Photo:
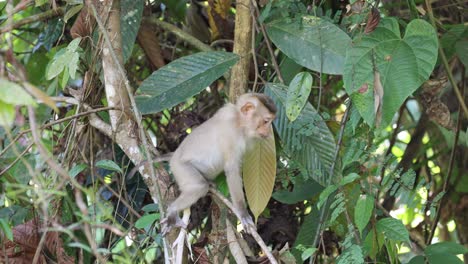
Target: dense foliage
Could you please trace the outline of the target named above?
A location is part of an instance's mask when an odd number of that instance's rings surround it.
[[[468,46],[467,5],[461,1],[441,0],[376,1],[370,0],[339,1],[281,0],[158,0],[154,1],[128,0],[81,1],[9,0],[0,3],[0,263],[105,263],[154,263],[191,261],[198,263],[270,263],[272,255],[280,263],[468,263],[468,128],[468,111],[465,93]],[[261,92],[270,96],[278,108],[273,138],[255,143],[244,159],[243,178],[248,205],[257,224],[257,233],[250,235],[239,231],[241,227],[228,205],[215,192],[202,199],[183,215],[189,226],[161,237],[159,224],[167,205],[178,194],[167,163],[151,162],[160,154],[174,151],[190,130],[208,119],[226,102],[247,91]],[[225,177],[219,177],[216,182],[219,192],[229,197]]]

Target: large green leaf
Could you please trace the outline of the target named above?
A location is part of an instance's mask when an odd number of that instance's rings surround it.
[[[311,91],[313,79],[312,75],[308,72],[299,72],[294,78],[289,85],[289,88],[287,93],[286,110],[287,115],[290,121],[294,121],[298,116],[308,100]]]
[[[156,71],[143,82],[139,88],[141,94],[136,97],[137,104],[140,110],[144,114],[155,113],[167,108],[172,107],[201,91],[222,75],[237,62],[238,57],[235,53],[221,52],[202,52],[187,56],[176,60]]]
[[[121,23],[122,43],[122,46],[124,62],[128,60],[132,52],[134,45],[138,32],[142,18],[143,9],[144,5],[144,0],[123,0],[121,3],[121,15],[120,19]]]
[[[425,254],[428,255],[437,254],[441,254],[443,253],[456,255],[460,254],[464,254],[468,253],[468,249],[466,248],[462,245],[454,242],[444,241],[443,242],[439,242],[428,246],[425,250]]]
[[[275,119],[274,124],[284,146],[286,152],[297,162],[302,165],[313,179],[323,186],[327,186],[331,183],[338,181],[338,173],[333,176],[329,176],[331,167],[334,161],[334,156],[336,145],[334,137],[321,117],[309,102],[307,103],[295,122],[290,122],[286,115],[285,105],[287,96],[286,92],[288,88],[283,85],[270,83],[266,85],[266,94],[270,96],[275,102],[278,108],[277,118]],[[335,180],[330,180],[330,177],[337,177]],[[335,166],[335,172],[336,172],[339,166]]]
[[[408,231],[401,221],[397,219],[390,217],[387,218],[384,218],[378,221],[376,226],[377,230],[377,232],[382,233],[383,233],[386,238],[394,241],[409,242],[409,235]]]
[[[282,203],[287,204],[295,204],[302,201],[311,199],[312,198],[323,190],[323,186],[322,186],[312,179],[309,179],[305,181],[299,178],[295,183],[293,191],[285,190],[281,190],[277,191],[272,195],[274,199]]]
[[[288,18],[277,20],[267,24],[267,31],[269,36],[278,48],[297,63],[312,70],[329,74],[342,74],[346,51],[351,40],[347,34],[334,24],[320,18],[312,16],[304,16],[296,19]]]
[[[371,196],[367,195],[367,196],[360,198],[357,202],[355,208],[354,217],[355,223],[360,233],[363,234],[363,231],[369,221],[373,211],[374,205],[374,198]]]
[[[382,114],[381,125],[387,125],[403,102],[428,78],[436,63],[438,43],[436,33],[432,26],[423,20],[415,19],[407,25],[405,36],[401,38],[398,22],[394,19],[387,19],[382,21],[380,26],[370,34],[362,36],[355,40],[355,44],[348,51],[346,55],[344,78],[344,87],[363,118],[368,124],[373,125],[375,117],[374,100],[374,83],[380,83],[374,79],[375,76],[380,76],[380,82],[383,87]],[[374,74],[375,70],[380,74]]]

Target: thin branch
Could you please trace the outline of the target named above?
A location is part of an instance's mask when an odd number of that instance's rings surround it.
[[[176,26],[161,20],[157,17],[152,17],[150,18],[144,19],[143,22],[147,22],[155,24],[163,29],[172,33],[182,40],[193,46],[201,51],[211,51],[214,49],[213,48],[194,37]]]
[[[272,264],[278,264],[278,263],[268,248],[263,240],[260,236],[257,231],[252,228],[248,228],[251,230],[244,230],[247,232],[255,239],[257,243],[261,248]],[[238,219],[242,219],[239,213],[235,208],[232,203],[217,190],[214,188],[210,186],[209,191],[220,200],[235,214]]]
[[[334,155],[334,161],[331,166],[329,172],[329,180],[328,184],[332,183],[330,182],[333,177],[336,164],[338,160],[339,154],[341,147],[344,135],[344,132],[345,128],[352,105],[351,101],[350,101],[346,109],[345,113],[341,122],[341,125],[337,143]],[[326,215],[326,209],[328,206],[329,200],[327,197],[327,200],[322,208],[323,208],[321,212],[320,219],[318,225],[317,231],[314,238],[313,245],[317,244],[319,239],[322,235],[323,230],[321,230],[323,227]],[[315,258],[316,254],[315,254],[310,258],[309,262],[310,264],[314,263]]]
[[[30,144],[30,145],[25,148],[21,154],[17,156],[15,160],[9,164],[8,165],[7,167],[3,169],[0,173],[0,175],[2,175],[12,168],[29,150],[32,147],[33,143]]]
[[[35,15],[30,16],[20,20],[14,24],[10,24],[0,28],[0,34],[1,34],[12,31],[14,29],[16,29],[28,24],[44,20],[58,16],[60,16],[64,14],[65,8],[61,7],[57,9],[56,10],[52,9],[42,13]]]
[[[256,18],[255,21],[258,24],[261,31],[265,39],[266,44],[272,60],[272,63],[277,74],[279,81],[283,84],[284,84],[284,80],[283,78],[280,70],[270,41],[266,32],[265,27],[263,23],[259,23]],[[256,16],[258,17],[260,16],[260,12],[257,5],[255,1],[252,0],[252,5],[253,5],[256,12]]]
[[[439,53],[447,74],[449,80],[455,92],[457,98],[459,102],[460,106],[464,113],[467,118],[468,118],[468,109],[464,101],[464,100],[463,96],[458,87],[447,60],[447,58],[443,49],[443,47],[439,40]],[[425,0],[427,11],[428,14],[432,25],[437,32],[437,28],[433,12],[430,1],[429,0]]]
[[[443,186],[442,191],[440,192],[446,193],[448,189],[449,183],[452,176],[453,168],[455,160],[455,156],[459,139],[461,128],[463,117],[461,113],[462,109],[462,104],[459,104],[458,113],[458,118],[456,131],[450,158],[448,170]],[[426,241],[426,244],[431,244],[438,223],[440,218],[442,201],[443,201],[445,197],[442,198],[437,206],[436,215],[433,223],[431,227],[431,231]],[[465,79],[465,71],[463,66],[462,81],[462,89],[461,94],[463,98],[464,93]]]

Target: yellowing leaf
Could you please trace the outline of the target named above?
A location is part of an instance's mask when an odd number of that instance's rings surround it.
[[[269,138],[256,141],[252,149],[248,150],[244,157],[243,168],[243,181],[249,206],[254,215],[256,221],[265,208],[272,194],[276,173],[276,157],[275,142],[273,134],[272,132]]]

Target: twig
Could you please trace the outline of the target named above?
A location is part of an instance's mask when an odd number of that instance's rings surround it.
[[[278,263],[268,248],[263,240],[260,236],[257,231],[252,228],[248,228],[251,230],[244,230],[247,232],[255,239],[257,243],[262,249],[265,254],[268,258],[270,262],[270,263],[274,264],[278,264]],[[238,219],[242,219],[239,213],[234,207],[232,203],[217,190],[214,188],[210,186],[209,191],[220,200],[235,214]]]
[[[328,184],[330,184],[330,182],[333,177],[336,164],[338,160],[339,154],[343,139],[345,127],[347,122],[350,111],[352,106],[352,102],[350,100],[349,103],[346,109],[345,113],[341,122],[341,125],[337,143],[334,155],[334,161],[330,167]],[[326,209],[328,206],[329,200],[327,197],[327,200],[323,206],[322,209],[319,222],[318,225],[317,231],[314,238],[313,245],[317,244],[319,239],[322,235],[323,230],[321,230],[323,226],[325,219],[326,213]],[[316,254],[315,254],[310,258],[309,262],[310,264],[314,263],[315,258]]]
[[[462,108],[462,104],[459,104],[458,113],[458,118],[456,131],[452,149],[450,157],[449,165],[447,174],[443,185],[442,192],[447,193],[448,187],[452,174],[455,160],[455,156],[457,148],[462,122],[463,117],[461,113]],[[442,198],[437,206],[436,215],[433,223],[431,227],[431,231],[426,241],[426,244],[431,244],[431,242],[435,233],[436,228],[440,218],[441,210],[441,204],[445,197]],[[463,66],[462,79],[462,89],[461,93],[463,98],[464,93],[465,79],[465,70]]]
[[[66,8],[62,7],[55,10],[53,9],[47,11],[39,14],[30,16],[20,20],[17,22],[13,24],[7,25],[5,27],[1,27],[0,30],[0,34],[11,31],[11,30],[19,28],[25,25],[39,21],[45,20],[53,17],[60,16],[64,14],[65,9]]]
[[[459,102],[460,106],[464,113],[467,118],[468,118],[468,109],[464,101],[463,96],[459,89],[451,71],[449,64],[442,46],[439,40],[439,53],[447,74],[449,80],[455,92],[457,98]],[[427,11],[428,14],[432,25],[437,32],[437,27],[436,25],[434,16],[430,1],[429,0],[425,0]]]
[[[260,24],[255,18],[255,22],[258,24],[261,31],[265,39],[266,44],[270,54],[274,68],[277,74],[279,81],[283,84],[284,84],[284,80],[283,78],[273,50],[271,44],[271,43],[266,32],[264,24],[262,23]],[[260,16],[260,12],[257,5],[255,1],[252,0],[252,5],[253,5],[256,12],[256,17]]]
[[[43,158],[46,163],[54,170],[64,179],[70,178],[67,172],[57,163],[50,157],[47,151],[43,145],[39,136],[37,127],[35,114],[34,110],[32,106],[28,106],[29,121],[31,129],[33,140],[40,154]],[[42,248],[45,242],[45,238],[47,231],[44,231],[36,251],[33,259],[33,263],[37,263],[39,259]],[[47,213],[47,209],[43,208],[44,214],[44,225],[47,225],[48,221]]]
[[[94,109],[87,110],[89,111],[79,113],[71,116],[56,120],[43,125],[38,129],[42,130],[51,126],[58,124],[77,118],[88,115],[93,114],[97,112],[111,110],[111,109],[115,110],[118,108],[112,107],[104,107],[100,108]],[[31,132],[31,129],[25,129],[27,130],[20,131],[18,135],[0,152],[0,157],[5,154],[8,149],[18,140],[25,134]],[[90,108],[89,106],[88,109]]]
[[[193,46],[201,51],[211,51],[214,49],[213,48],[194,37],[176,26],[161,20],[157,17],[151,17],[153,18],[144,19],[143,22],[147,22],[155,24],[163,29],[172,33],[182,40]]]
[[[0,176],[7,172],[10,169],[28,152],[31,147],[32,147],[33,143],[30,144],[30,145],[25,148],[21,154],[17,156],[15,160],[12,162],[5,168],[0,172]]]

